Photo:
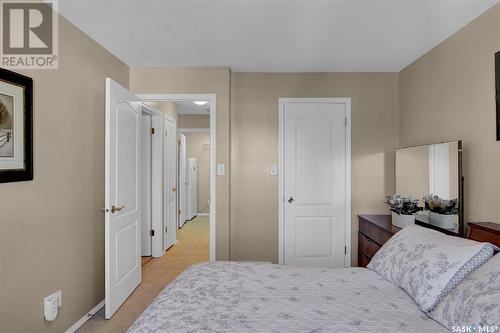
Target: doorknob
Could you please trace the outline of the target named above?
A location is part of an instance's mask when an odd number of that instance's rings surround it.
[[[124,208],[126,207],[124,206],[120,206],[118,207],[113,205],[111,208],[111,213],[115,213],[120,211]]]
[[[172,190],[172,192],[176,192],[176,187],[173,187]]]
[[[287,202],[291,204],[294,203],[294,198],[292,197],[288,197],[287,200]]]

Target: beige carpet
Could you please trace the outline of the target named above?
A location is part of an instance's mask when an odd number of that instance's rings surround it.
[[[209,261],[209,220],[208,216],[200,216],[186,223],[182,229],[178,230],[178,240],[177,244],[170,248],[164,256],[158,259],[154,258],[142,268],[142,283],[115,314],[112,319],[106,320],[96,315],[77,331],[80,332],[111,332],[125,332],[128,328],[154,299],[164,287],[189,266],[195,263]]]

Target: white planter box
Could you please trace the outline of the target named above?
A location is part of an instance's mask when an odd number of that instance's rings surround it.
[[[394,212],[392,212],[392,224],[397,227],[402,228],[412,224],[415,224],[415,215],[401,215]]]
[[[429,223],[436,226],[446,229],[453,229],[455,228],[454,219],[454,215],[446,215],[430,212],[429,213]]]

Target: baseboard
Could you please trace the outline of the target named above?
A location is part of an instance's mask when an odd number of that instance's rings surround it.
[[[82,326],[105,305],[105,301],[103,300],[97,305],[93,308],[87,313],[79,320],[73,325],[68,329],[64,332],[67,333],[73,333],[75,332]]]
[[[211,214],[207,213],[197,213],[197,216],[208,216]]]

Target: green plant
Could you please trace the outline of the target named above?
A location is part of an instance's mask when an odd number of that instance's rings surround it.
[[[459,212],[459,204],[457,199],[447,200],[439,198],[439,196],[430,194],[432,195],[425,196],[423,199],[426,205],[426,208],[430,211],[437,214],[448,215],[457,215]]]
[[[400,215],[413,215],[418,212],[422,210],[422,208],[418,207],[419,201],[418,199],[413,199],[410,197],[405,197],[398,194],[391,195],[387,195],[384,201],[389,206],[391,211],[396,213]]]

